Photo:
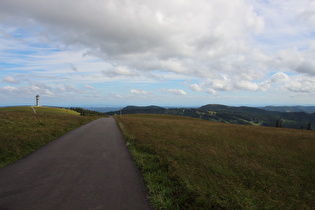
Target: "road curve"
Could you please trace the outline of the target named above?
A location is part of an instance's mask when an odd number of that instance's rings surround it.
[[[99,210],[106,209],[151,209],[147,197],[146,189],[140,174],[138,170],[131,159],[120,131],[114,119],[112,118],[101,118],[74,130],[51,142],[25,158],[7,167],[0,169],[0,209],[37,209],[66,210],[95,209]]]

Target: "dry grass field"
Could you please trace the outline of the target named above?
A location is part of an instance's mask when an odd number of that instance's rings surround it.
[[[315,185],[315,131],[239,125],[218,123],[185,117],[162,115],[124,115],[121,119],[118,115],[116,118],[123,132],[132,155],[142,172],[150,193],[152,204],[157,209],[285,209],[314,209]]]
[[[0,168],[13,163],[18,160],[24,157],[35,150],[69,131],[93,120],[99,118],[99,116],[78,116],[79,113],[69,110],[56,108],[42,107],[37,107],[37,113],[36,115],[30,107],[12,107],[8,108],[0,108]]]

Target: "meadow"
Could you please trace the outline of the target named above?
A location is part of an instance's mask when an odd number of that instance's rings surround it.
[[[73,129],[99,118],[99,116],[80,116],[77,112],[70,110],[58,108],[44,107],[35,107],[37,115],[34,113],[31,107],[5,107],[0,109],[0,168],[9,165],[26,156],[40,147]]]
[[[48,107],[38,106],[40,107],[35,106],[31,107],[31,106],[17,106],[13,107],[2,107],[0,108],[0,112],[17,112],[30,113],[34,113],[38,114],[39,113],[58,114],[64,114],[75,115],[79,115],[81,114],[77,112],[69,109],[60,108],[52,107]],[[35,113],[34,111],[35,109]]]
[[[125,137],[133,158],[141,171],[148,188],[153,207],[157,209],[314,209],[315,185],[315,132],[311,131],[270,127],[241,125],[220,123],[186,117],[163,115],[136,115],[115,116]]]

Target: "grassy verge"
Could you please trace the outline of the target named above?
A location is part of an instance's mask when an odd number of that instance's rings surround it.
[[[137,141],[134,136],[125,129],[124,124],[120,122],[119,125],[127,142],[127,146],[132,155],[133,158],[141,171],[150,193],[150,201],[152,205],[155,209],[186,209],[192,206],[198,207],[199,205],[196,199],[197,197],[195,193],[185,186],[185,183],[182,183],[180,179],[174,173],[170,173],[169,169],[169,165],[167,160],[157,154],[154,149],[149,146],[145,145],[140,145],[136,143]]]
[[[133,157],[141,170],[149,190],[153,206],[157,209],[264,209],[312,209],[315,205],[314,201],[315,179],[315,135],[313,131],[306,131],[276,128],[224,124],[183,117],[160,115],[125,115],[121,118],[116,117],[126,139]]]
[[[13,163],[18,160],[24,157],[35,150],[69,131],[100,117],[97,116],[81,116],[70,114],[61,114],[59,110],[55,110],[60,114],[44,113],[40,113],[34,114],[29,106],[28,109],[23,112],[0,112],[0,168]],[[46,110],[40,109],[44,111]]]

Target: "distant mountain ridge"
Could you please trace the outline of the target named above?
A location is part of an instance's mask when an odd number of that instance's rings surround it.
[[[158,106],[150,105],[152,106],[127,106],[122,109],[123,110],[165,110],[165,108]]]
[[[315,113],[297,112],[291,112],[269,111],[270,107],[265,108],[258,108],[243,106],[240,107],[228,106],[217,104],[210,104],[195,108],[166,108],[158,106],[128,106],[118,111],[110,112],[106,113],[110,115],[119,114],[164,114],[185,116],[220,122],[250,125],[272,126],[272,127],[276,126],[289,128],[304,129],[311,129],[315,128]],[[302,106],[298,106],[299,109],[289,109],[292,110],[301,110]],[[289,110],[287,109],[279,109],[282,110]],[[311,110],[311,108],[306,110]]]
[[[311,113],[315,113],[315,106],[265,106],[260,108],[263,109],[267,111],[271,111],[288,112],[300,112]]]
[[[228,106],[215,104],[209,104],[207,105],[202,106],[199,108],[200,110],[213,111],[223,110],[228,111],[226,110],[231,111],[248,112],[257,113],[264,113],[267,111],[260,108],[249,107],[245,106],[236,107],[232,106]]]

